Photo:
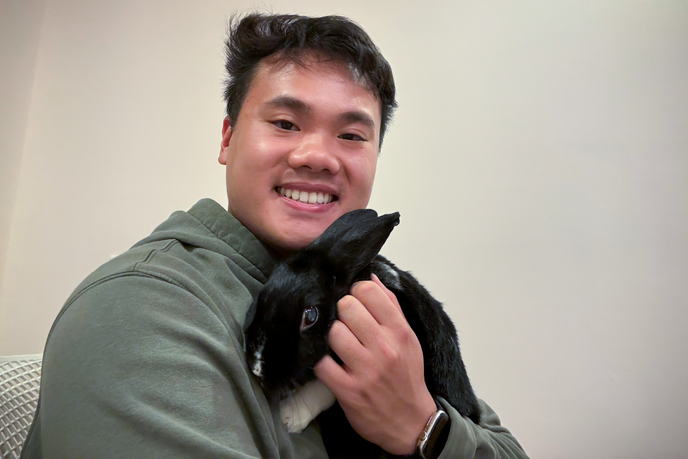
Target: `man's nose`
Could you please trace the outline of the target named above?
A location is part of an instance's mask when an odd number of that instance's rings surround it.
[[[329,139],[324,135],[319,133],[317,134],[312,134],[304,138],[299,147],[292,151],[288,158],[288,165],[294,169],[305,168],[314,173],[317,173],[326,171],[333,175],[339,172],[341,165],[334,151],[333,139]]]

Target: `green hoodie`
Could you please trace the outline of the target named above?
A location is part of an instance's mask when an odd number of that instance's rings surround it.
[[[280,422],[279,410],[272,407],[248,369],[243,352],[243,329],[246,312],[278,260],[261,242],[216,202],[208,199],[199,201],[189,212],[176,212],[150,235],[123,254],[100,267],[76,288],[59,314],[48,337],[44,355],[39,406],[22,453],[23,458],[275,458],[324,458],[326,454],[316,422],[299,434],[288,434]],[[515,439],[500,425],[496,414],[482,402],[484,420],[478,427],[445,405],[452,419],[452,428],[442,458],[473,458],[479,448],[483,457],[526,457]]]

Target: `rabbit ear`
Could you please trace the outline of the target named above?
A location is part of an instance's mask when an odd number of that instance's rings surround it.
[[[377,217],[370,214],[353,222],[345,233],[338,234],[338,238],[327,252],[327,256],[333,265],[343,268],[346,274],[345,282],[350,283],[357,274],[375,258],[386,241],[394,227],[399,224],[400,213],[397,212]]]
[[[371,209],[358,209],[347,213],[341,216],[334,222],[316,239],[309,245],[309,249],[312,249],[326,252],[354,226],[359,224],[365,220],[369,219],[373,219],[377,217],[377,213]]]

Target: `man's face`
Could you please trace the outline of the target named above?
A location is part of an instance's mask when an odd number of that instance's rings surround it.
[[[219,163],[226,165],[227,189],[230,212],[245,226],[262,241],[280,250],[294,250],[308,245],[340,216],[349,211],[366,207],[370,197],[377,163],[380,125],[380,104],[373,94],[355,80],[347,65],[306,56],[301,60],[305,65],[268,58],[259,65],[234,127],[225,118]]]

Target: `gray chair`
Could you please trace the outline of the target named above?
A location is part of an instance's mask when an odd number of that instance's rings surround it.
[[[0,357],[0,459],[19,459],[24,440],[27,435],[35,413],[39,393],[41,372],[42,354]]]

